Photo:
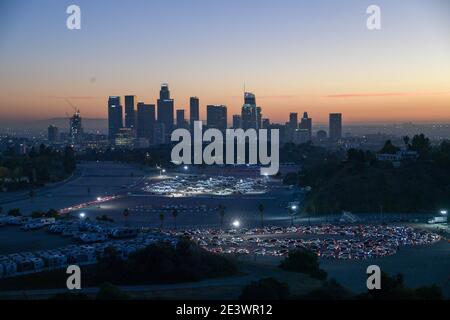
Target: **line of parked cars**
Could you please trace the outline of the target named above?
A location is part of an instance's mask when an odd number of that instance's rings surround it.
[[[220,231],[212,229],[200,230],[184,230],[184,234],[206,249],[215,253],[238,254],[250,254],[268,256],[283,256],[288,254],[290,250],[304,248],[312,251],[321,257],[331,259],[355,259],[360,260],[393,255],[403,246],[430,245],[443,239],[437,234],[402,226],[364,225],[327,225],[291,227],[290,228],[270,227],[261,229]]]
[[[19,217],[11,216],[0,216],[0,226],[4,226],[8,225],[13,226],[20,226],[20,229],[25,231],[32,230],[37,230],[53,224],[56,222],[56,218],[36,218],[17,216]]]
[[[120,239],[136,237],[139,233],[139,229],[135,228],[118,227],[83,221],[64,221],[55,223],[48,228],[47,231],[52,234],[58,234],[65,237],[72,237],[84,243],[88,243],[103,242],[109,239]]]
[[[135,238],[131,239],[113,240],[109,240],[105,242],[79,245],[70,245],[63,248],[11,254],[7,255],[0,255],[0,278],[10,277],[63,268],[72,264],[82,265],[95,264],[103,256],[107,248],[113,248],[117,253],[119,257],[125,260],[128,259],[129,255],[154,243],[161,241],[168,242],[175,246],[178,238],[162,234],[144,233],[139,233]]]

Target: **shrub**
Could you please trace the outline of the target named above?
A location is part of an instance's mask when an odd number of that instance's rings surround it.
[[[290,295],[290,291],[288,286],[286,283],[280,282],[274,278],[265,278],[256,282],[252,282],[244,287],[241,295],[238,299],[245,300],[283,300],[288,299]]]

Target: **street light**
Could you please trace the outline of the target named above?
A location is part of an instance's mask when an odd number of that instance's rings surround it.
[[[97,201],[102,201],[102,198],[101,197],[97,197]]]
[[[184,166],[184,170],[187,171],[188,170],[188,166]]]
[[[235,220],[236,221],[233,221],[232,225],[234,226],[232,227],[239,228],[241,224],[239,220]]]
[[[293,205],[290,207],[291,211],[290,213],[291,217],[291,227],[294,227],[294,217],[296,213],[296,211],[298,207],[295,205]]]
[[[80,218],[83,219],[86,217],[86,214],[83,212],[79,214]]]

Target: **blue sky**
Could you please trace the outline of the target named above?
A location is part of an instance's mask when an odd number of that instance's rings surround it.
[[[329,95],[387,93],[419,94],[416,108],[423,108],[423,95],[438,96],[436,115],[442,116],[442,106],[449,101],[448,96],[442,102],[441,94],[450,88],[450,38],[450,1],[442,0],[377,1],[353,0],[166,0],[162,1],[140,0],[123,1],[113,0],[1,0],[0,5],[0,111],[11,116],[11,106],[17,115],[44,115],[60,115],[64,112],[58,97],[77,97],[86,115],[99,116],[105,114],[104,101],[108,95],[137,94],[141,101],[154,102],[160,82],[169,82],[179,107],[185,107],[190,95],[199,95],[204,103],[223,103],[236,110],[240,107],[243,82],[260,97],[260,103],[273,109],[279,107],[286,111],[298,107],[300,112],[311,106],[313,115],[317,109],[317,117],[325,117],[326,113],[343,102],[317,98]],[[412,103],[408,100],[370,99],[361,103],[371,115],[377,107],[388,112],[393,104],[397,107],[395,115],[403,110],[399,103]],[[382,8],[382,31],[371,32],[366,29],[366,8],[372,3]],[[66,27],[66,7],[71,4],[80,5],[82,14],[82,30],[69,32]],[[355,119],[365,115],[355,106]]]

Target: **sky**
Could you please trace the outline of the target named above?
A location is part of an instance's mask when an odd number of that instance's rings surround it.
[[[286,122],[290,112],[308,112],[315,122],[326,122],[330,112],[343,112],[345,123],[398,122],[450,122],[450,0],[163,0],[0,0],[0,119],[41,119],[64,116],[73,111],[64,99],[68,99],[81,110],[82,117],[106,118],[108,96],[134,94],[139,102],[156,103],[161,83],[168,82],[177,109],[188,108],[189,96],[199,96],[204,117],[207,104],[227,104],[229,117],[239,112],[243,102],[244,83],[246,90],[255,93],[264,116],[275,122]],[[66,7],[76,3],[81,9],[81,30],[68,30],[66,26]],[[381,7],[381,30],[371,31],[366,27],[367,7],[373,3]]]

